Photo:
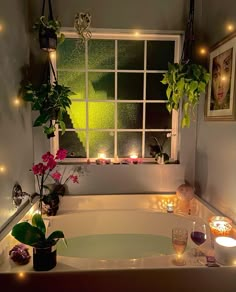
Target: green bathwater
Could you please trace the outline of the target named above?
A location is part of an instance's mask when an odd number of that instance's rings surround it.
[[[67,248],[63,241],[59,241],[57,247],[57,251],[58,255],[70,257],[90,258],[103,259],[126,259],[147,257],[172,254],[173,250],[170,238],[164,236],[144,234],[99,234],[95,235],[81,236],[75,238],[71,238],[67,239]]]

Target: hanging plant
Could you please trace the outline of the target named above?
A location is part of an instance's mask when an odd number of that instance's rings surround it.
[[[25,86],[23,90],[23,99],[32,103],[32,109],[39,112],[38,116],[34,122],[33,127],[43,126],[44,132],[47,136],[47,138],[55,137],[54,133],[56,130],[56,125],[59,125],[62,131],[63,135],[66,127],[63,119],[66,112],[67,108],[70,108],[71,102],[69,97],[72,93],[69,87],[62,85],[61,86],[56,80],[53,84],[49,83],[44,83],[39,86],[41,87],[35,87],[30,83]]]
[[[209,81],[210,75],[204,67],[200,65],[194,64],[177,64],[179,63],[172,64],[168,63],[168,71],[163,75],[164,77],[161,82],[168,85],[166,92],[167,98],[168,99],[167,106],[168,111],[171,112],[173,109],[178,110],[181,103],[183,111],[182,124],[181,122],[182,127],[190,127],[190,118],[193,112],[194,108],[199,102],[200,94],[204,92]]]
[[[33,26],[33,30],[38,32],[39,41],[41,50],[48,51],[48,52],[55,51],[57,47],[57,44],[61,43],[64,39],[64,35],[60,31],[61,27],[61,23],[53,18],[53,13],[52,9],[51,0],[48,0],[48,10],[49,8],[48,18],[45,17],[45,1],[47,0],[43,0],[43,4],[41,16],[39,18],[34,24]]]

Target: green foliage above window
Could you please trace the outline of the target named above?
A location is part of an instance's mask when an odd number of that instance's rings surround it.
[[[168,71],[163,75],[164,77],[161,82],[168,85],[166,92],[168,100],[167,104],[167,108],[170,113],[173,109],[178,110],[182,102],[183,113],[182,124],[181,122],[182,127],[190,127],[190,118],[194,107],[198,104],[199,100],[200,94],[204,92],[209,81],[210,75],[205,68],[200,65],[194,64],[184,64],[184,65],[176,63],[172,64],[168,63]]]

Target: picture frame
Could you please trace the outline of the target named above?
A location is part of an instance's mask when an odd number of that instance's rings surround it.
[[[210,51],[209,60],[209,65],[210,79],[207,90],[207,96],[205,104],[205,120],[225,121],[236,120],[236,87],[235,72],[236,64],[235,66],[236,48],[236,34],[234,33],[212,47]]]

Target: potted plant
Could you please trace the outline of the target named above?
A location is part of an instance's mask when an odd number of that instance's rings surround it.
[[[204,92],[209,81],[210,75],[204,67],[200,65],[188,63],[186,64],[180,64],[176,63],[174,64],[168,63],[168,71],[163,75],[164,77],[162,83],[168,86],[166,92],[168,101],[167,106],[168,111],[171,112],[173,109],[178,110],[181,104],[183,109],[183,115],[181,123],[182,127],[190,127],[190,118],[194,107],[198,104],[199,100],[200,94]]]
[[[21,222],[16,224],[13,228],[11,234],[15,238],[22,243],[33,247],[33,268],[37,271],[46,271],[51,269],[55,267],[57,262],[56,257],[56,244],[59,239],[64,239],[64,233],[58,230],[53,232],[46,238],[46,228],[43,220],[41,214],[35,214],[32,218],[32,225],[28,222]]]
[[[54,157],[49,151],[42,155],[42,162],[33,165],[32,170],[35,176],[38,185],[39,193],[39,208],[41,213],[45,214],[49,216],[56,215],[59,207],[60,197],[64,195],[65,191],[65,185],[70,179],[74,183],[79,183],[78,176],[74,174],[80,172],[80,168],[77,167],[67,173],[67,177],[63,180],[63,175],[65,172],[65,168],[63,174],[56,170],[56,167],[59,161],[61,161],[65,159],[67,155],[67,149],[59,149]],[[50,188],[46,183],[49,177],[53,180],[54,183]]]
[[[60,32],[61,26],[61,25],[60,21],[49,18],[48,21],[44,15],[43,15],[34,23],[33,28],[34,31],[38,32],[39,41],[40,47],[42,50],[50,52],[56,50],[58,44],[64,41],[64,34]]]
[[[166,139],[171,137],[171,133],[164,133],[164,136],[162,134],[162,137],[161,141],[156,137],[152,137],[155,142],[156,143],[152,144],[149,145],[150,149],[150,155],[155,159],[158,164],[165,164],[169,162],[169,156],[164,150],[164,145],[166,141]]]
[[[38,111],[39,115],[34,122],[33,127],[43,126],[44,132],[49,139],[55,136],[54,133],[56,129],[56,125],[59,125],[62,131],[62,135],[65,131],[64,115],[68,107],[70,109],[71,101],[69,97],[72,92],[69,87],[59,84],[57,80],[52,84],[48,82],[42,84],[38,88],[29,83],[23,87],[22,93],[22,97],[24,100],[32,103],[32,110]]]

